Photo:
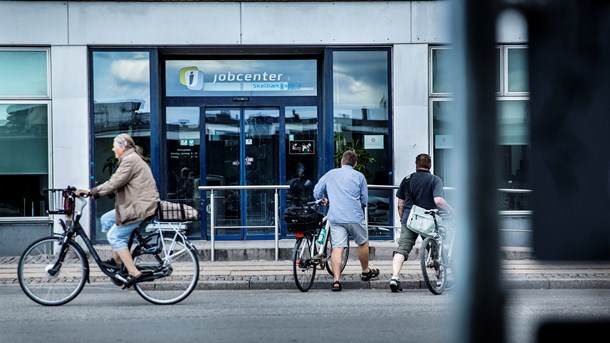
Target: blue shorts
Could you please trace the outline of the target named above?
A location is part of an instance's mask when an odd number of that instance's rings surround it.
[[[118,226],[115,222],[116,214],[115,210],[112,210],[102,215],[101,220],[102,232],[106,232],[107,237],[108,241],[111,246],[113,250],[117,251],[127,249],[130,236],[133,230],[137,228],[143,221],[138,221],[134,223],[122,226]]]
[[[333,248],[347,247],[347,243],[350,235],[352,236],[354,240],[357,245],[362,245],[368,241],[368,231],[366,223],[364,221],[360,223],[330,223],[331,237],[331,243]]]

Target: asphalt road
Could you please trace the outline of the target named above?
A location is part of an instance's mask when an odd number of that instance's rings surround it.
[[[450,292],[436,297],[425,290],[411,290],[396,295],[385,290],[345,290],[337,294],[324,289],[302,293],[296,290],[244,291],[196,291],[182,303],[170,306],[151,305],[132,291],[122,291],[113,287],[88,285],[73,302],[59,307],[44,307],[33,302],[23,294],[19,287],[1,287],[0,292],[0,342],[26,342],[172,342],[183,341],[212,342],[411,342],[451,342],[452,317],[455,306]],[[506,343],[533,343],[537,325],[546,320],[568,319],[605,320],[610,323],[610,290],[516,290],[509,293],[505,312],[508,335]]]

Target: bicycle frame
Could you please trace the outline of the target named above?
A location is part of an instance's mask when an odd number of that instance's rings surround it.
[[[152,224],[153,230],[146,230],[152,234],[157,233],[159,234],[159,240],[158,247],[164,252],[163,265],[171,264],[171,261],[175,258],[185,253],[187,249],[194,249],[188,239],[183,233],[183,223],[174,224],[173,222],[163,222],[153,221]],[[142,244],[148,236],[144,237],[138,230],[134,230],[134,234],[139,243]],[[176,242],[180,241],[183,243],[185,248],[179,251],[175,251]],[[171,240],[171,245],[169,246],[166,244],[165,239]],[[173,236],[167,236],[163,233],[169,233]]]
[[[77,237],[80,236],[88,250],[102,272],[113,279],[114,273],[109,271],[103,266],[102,261],[87,234],[79,223],[82,216],[82,212],[87,204],[87,200],[77,198],[81,203],[79,210],[75,212],[73,221],[69,219],[73,216],[67,214],[68,224],[60,217],[59,222],[65,232],[62,234],[53,234],[61,238],[60,245],[62,250],[50,271],[57,271],[64,259],[67,252],[67,242],[73,240]],[[86,261],[87,282],[90,283],[89,276],[89,271],[90,269],[88,261]],[[83,250],[81,246],[77,244],[78,249]]]

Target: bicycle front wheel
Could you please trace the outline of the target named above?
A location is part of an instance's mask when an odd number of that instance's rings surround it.
[[[424,280],[428,288],[433,294],[438,295],[442,294],[445,288],[447,277],[447,273],[444,260],[440,253],[440,245],[442,242],[431,237],[427,237],[422,243],[420,251],[420,262]]]
[[[134,261],[139,269],[144,272],[149,272],[153,275],[150,280],[144,280],[135,284],[134,287],[138,294],[146,300],[154,304],[163,305],[175,304],[187,298],[196,287],[199,276],[199,263],[196,251],[191,245],[182,241],[164,238],[161,252],[154,254],[145,253],[134,256]],[[136,248],[134,252],[141,251]]]
[[[56,306],[66,304],[75,298],[82,290],[88,277],[88,262],[81,249],[71,241],[59,246],[60,238],[51,236],[37,240],[26,249],[19,260],[18,269],[18,281],[25,294],[34,301],[40,304],[48,306]],[[63,248],[65,252],[65,256],[55,268],[56,262],[60,257]]]
[[[326,269],[328,273],[332,276],[334,276],[332,268],[331,258],[330,258],[332,253],[331,236],[329,232],[327,240],[329,241],[325,244],[326,253],[326,256],[328,256],[328,260],[326,264]],[[344,248],[341,263],[341,273],[343,272],[346,266],[349,257],[350,243],[349,239],[348,239],[346,248]]]
[[[302,238],[298,238],[296,241],[293,254],[293,274],[296,285],[299,290],[306,293],[312,286],[315,278],[316,270],[316,266],[311,254],[312,243],[314,245],[313,236],[307,236]]]

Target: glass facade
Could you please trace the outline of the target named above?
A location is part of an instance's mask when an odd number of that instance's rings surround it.
[[[150,156],[150,124],[151,119],[150,98],[150,62],[149,51],[92,51],[92,67],[93,132],[93,151],[91,177],[93,186],[107,181],[116,169],[118,163],[112,150],[113,139],[120,133],[126,133],[132,136],[135,142],[142,150],[144,156]],[[103,197],[95,200],[95,237],[99,240],[105,240],[105,234],[101,233],[99,218],[106,212],[114,208],[114,199]]]
[[[499,191],[499,206],[500,210],[512,211],[517,210],[531,210],[528,204],[530,186],[528,164],[530,154],[529,135],[529,110],[527,62],[527,48],[522,46],[498,46],[499,73],[497,95],[498,137],[498,166],[500,178]],[[434,172],[442,178],[446,187],[451,188],[455,187],[455,180],[451,179],[448,162],[454,152],[452,129],[453,121],[451,117],[451,98],[444,88],[435,87],[444,80],[443,75],[439,75],[434,70],[450,70],[447,60],[443,59],[436,60],[434,56],[449,56],[450,50],[446,47],[433,47],[430,54],[432,59],[431,68],[430,107],[433,123],[432,132],[434,152]],[[450,203],[452,198],[451,191],[447,191],[447,197]],[[442,63],[445,67],[434,67]]]
[[[46,197],[44,190],[49,186],[49,141],[48,134],[50,103],[49,90],[48,49],[0,49],[0,120],[0,190],[0,217],[31,217],[46,216]]]
[[[370,185],[389,185],[393,183],[391,157],[391,142],[389,122],[389,79],[390,71],[388,50],[374,51],[341,51],[333,51],[333,126],[335,150],[335,166],[339,166],[342,154],[347,149],[354,149],[358,155],[358,162],[356,169],[363,173]],[[392,207],[392,191],[370,189],[368,210],[369,236],[389,236]]]
[[[187,234],[194,238],[209,238],[211,223],[210,192],[199,192],[198,186],[267,185],[289,185],[291,189],[281,192],[281,209],[291,206],[300,206],[313,199],[313,188],[325,166],[332,166],[345,148],[353,147],[359,152],[359,166],[371,185],[389,185],[393,183],[391,160],[390,115],[390,52],[388,48],[364,50],[329,49],[333,63],[322,67],[323,56],[279,59],[206,59],[204,55],[195,60],[161,56],[160,81],[164,86],[160,91],[151,80],[151,71],[160,67],[152,64],[160,58],[149,51],[111,51],[107,49],[92,49],[93,129],[94,133],[92,179],[94,185],[106,181],[117,167],[111,149],[112,139],[120,132],[130,133],[147,156],[153,151],[161,154],[151,156],[159,178],[161,197],[176,201],[190,202],[205,210],[204,222],[191,223]],[[216,190],[214,196],[216,239],[271,239],[274,231],[274,190]],[[371,190],[369,208],[370,236],[389,239],[392,234],[392,193],[386,190]],[[323,126],[322,91],[319,76],[326,73],[332,77],[332,126]],[[157,119],[151,117],[151,94],[158,94],[163,116],[159,128],[163,139],[151,140],[151,126]],[[99,217],[114,206],[112,199],[97,199],[96,204],[96,233],[101,241],[105,238],[100,232]],[[334,155],[325,156],[322,143],[337,150]],[[323,140],[322,132],[335,140]]]

